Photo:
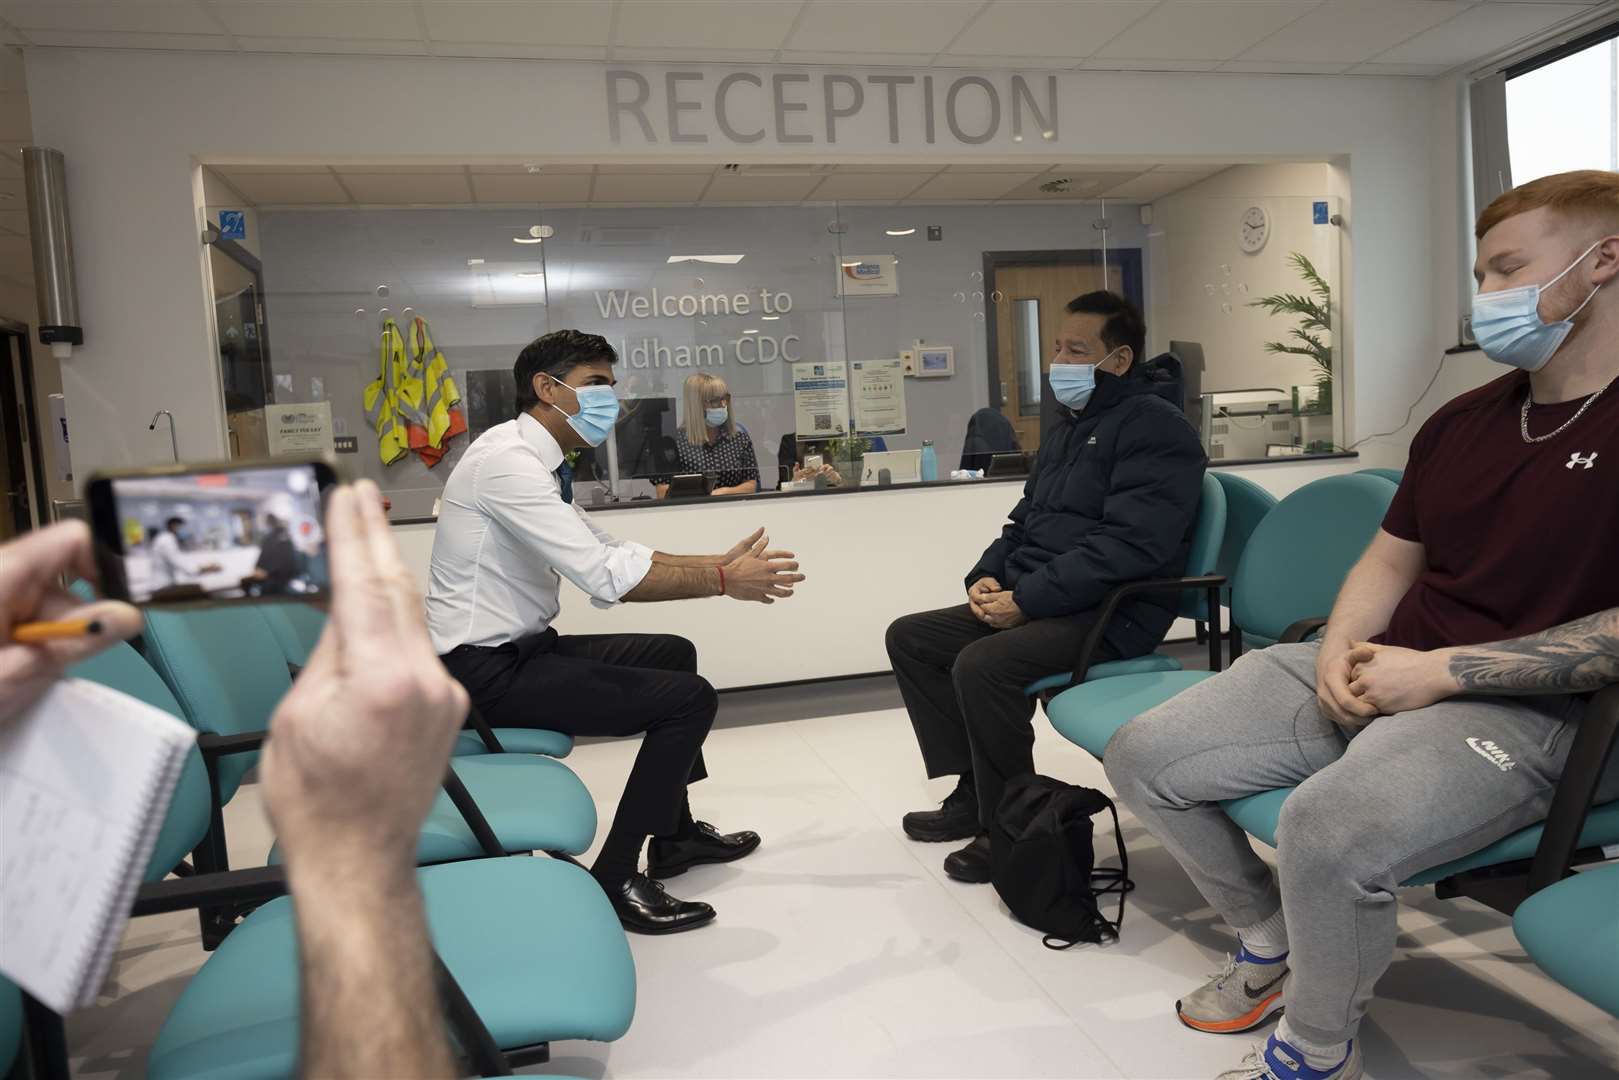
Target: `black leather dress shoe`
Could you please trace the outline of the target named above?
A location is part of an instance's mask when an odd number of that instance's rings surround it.
[[[902,819],[902,827],[907,836],[915,840],[927,842],[941,842],[972,838],[980,832],[978,803],[974,784],[971,774],[964,774],[958,781],[957,786],[937,810],[909,812]]]
[[[706,903],[683,901],[669,895],[662,885],[650,880],[644,873],[633,874],[610,900],[625,930],[642,934],[669,934],[693,929],[713,921],[716,916],[715,909]]]
[[[981,834],[965,847],[947,856],[944,861],[945,872],[951,879],[967,883],[987,883],[992,880],[993,872],[990,839],[987,834]]]
[[[751,830],[721,835],[713,825],[698,821],[692,835],[683,839],[654,837],[648,846],[648,874],[654,878],[667,878],[676,876],[697,865],[725,863],[741,859],[760,846],[761,837]]]

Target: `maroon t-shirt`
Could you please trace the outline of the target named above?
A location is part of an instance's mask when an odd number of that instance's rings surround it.
[[[1525,373],[1515,372],[1449,402],[1424,424],[1412,444],[1408,469],[1382,526],[1393,536],[1425,545],[1426,568],[1398,605],[1381,642],[1423,650],[1521,637],[1619,605],[1619,384],[1608,389],[1569,429],[1544,443],[1526,444],[1520,434],[1521,409],[1530,381]],[[1586,398],[1564,403],[1530,407],[1530,436],[1547,435],[1572,417]]]

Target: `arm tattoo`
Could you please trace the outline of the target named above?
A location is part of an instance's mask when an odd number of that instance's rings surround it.
[[[1463,691],[1518,695],[1589,692],[1619,681],[1619,608],[1610,609],[1523,638],[1457,649],[1450,658],[1449,669]]]

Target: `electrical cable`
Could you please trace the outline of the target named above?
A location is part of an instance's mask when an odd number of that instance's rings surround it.
[[[1412,403],[1407,412],[1404,422],[1397,428],[1391,431],[1376,433],[1365,436],[1346,447],[1345,451],[1353,451],[1363,444],[1371,440],[1396,435],[1404,431],[1411,423],[1416,409],[1428,395],[1436,384],[1443,370],[1445,357],[1442,353],[1440,361],[1427,385],[1419,396]]]

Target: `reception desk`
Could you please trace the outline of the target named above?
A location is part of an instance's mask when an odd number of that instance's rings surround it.
[[[901,614],[964,602],[963,578],[1001,527],[1020,494],[1022,479],[947,482],[814,493],[773,493],[705,500],[621,503],[592,509],[598,523],[616,535],[671,553],[720,553],[762,525],[775,545],[796,551],[807,579],[793,598],[770,605],[740,603],[721,598],[597,608],[571,586],[565,586],[558,630],[564,633],[666,633],[683,635],[696,643],[701,671],[720,689],[846,677],[890,670],[883,639],[887,626]],[[1359,464],[1352,454],[1219,467],[1245,476],[1280,497],[1321,476],[1353,471]],[[396,524],[395,530],[406,560],[425,585],[434,529],[432,521]],[[1187,623],[1171,636],[1191,633]]]

